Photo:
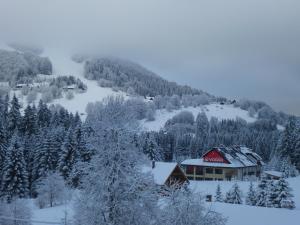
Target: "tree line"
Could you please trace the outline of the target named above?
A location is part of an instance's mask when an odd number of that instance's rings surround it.
[[[70,185],[76,180],[76,176],[71,176],[75,164],[79,161],[86,161],[90,159],[91,149],[87,147],[84,129],[80,118],[78,114],[74,115],[61,107],[48,107],[44,102],[40,101],[37,107],[28,105],[22,114],[18,99],[14,96],[10,102],[8,96],[0,99],[0,112],[1,116],[0,125],[0,169],[1,197],[9,201],[16,197],[36,197],[37,186],[40,180],[46,177],[48,173],[58,171]]]
[[[293,209],[295,208],[295,204],[293,200],[292,190],[289,186],[288,182],[282,177],[277,181],[272,179],[268,180],[264,175],[259,182],[256,188],[254,186],[252,182],[250,182],[249,189],[246,196],[245,201],[246,205],[254,206],[274,208],[284,208]],[[216,202],[221,202],[233,204],[243,204],[243,194],[239,187],[237,183],[235,183],[230,190],[226,192],[225,197],[222,193],[221,187],[222,186],[218,185],[216,190],[215,199]]]

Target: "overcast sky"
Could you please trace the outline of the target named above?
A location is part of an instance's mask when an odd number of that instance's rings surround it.
[[[49,45],[73,49],[77,51],[94,51],[101,54],[123,57],[135,60],[145,65],[167,79],[200,88],[213,94],[233,98],[246,98],[265,101],[276,109],[300,115],[300,0],[171,0],[106,0],[25,0],[0,0],[0,39],[7,41],[31,42],[42,45]]]

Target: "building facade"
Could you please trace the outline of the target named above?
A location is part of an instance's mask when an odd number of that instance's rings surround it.
[[[234,147],[226,147],[214,148],[205,153],[201,158],[197,159],[190,159],[184,160],[181,164],[181,166],[185,172],[186,175],[189,180],[230,180],[235,179],[239,180],[252,179],[260,176],[262,169],[262,159],[259,155],[255,153],[250,149],[245,147],[236,146]]]

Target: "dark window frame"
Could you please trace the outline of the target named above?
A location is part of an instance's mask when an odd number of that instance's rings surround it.
[[[191,175],[189,174],[194,174],[194,166],[188,165],[187,164],[186,170],[186,174]]]
[[[204,171],[203,167],[201,167],[197,166],[196,169],[196,175],[204,175]]]
[[[209,168],[205,168],[205,173],[208,174],[214,174],[214,170],[215,169],[211,168],[207,167]]]
[[[219,168],[215,168],[215,174],[222,175],[223,173],[223,169]]]

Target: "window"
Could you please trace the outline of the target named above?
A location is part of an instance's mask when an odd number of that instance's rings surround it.
[[[196,175],[203,175],[203,168],[201,167],[196,167]]]
[[[194,177],[192,176],[187,176],[188,180],[194,180]]]
[[[223,174],[223,170],[221,169],[215,169],[215,174]]]
[[[204,178],[196,177],[196,180],[200,181],[198,180],[202,181],[203,179]]]
[[[206,168],[205,172],[208,174],[213,174],[213,168]]]
[[[194,174],[194,167],[192,166],[187,166],[186,169],[186,173],[189,174]]]
[[[212,181],[214,179],[212,178],[205,178],[206,181]]]

